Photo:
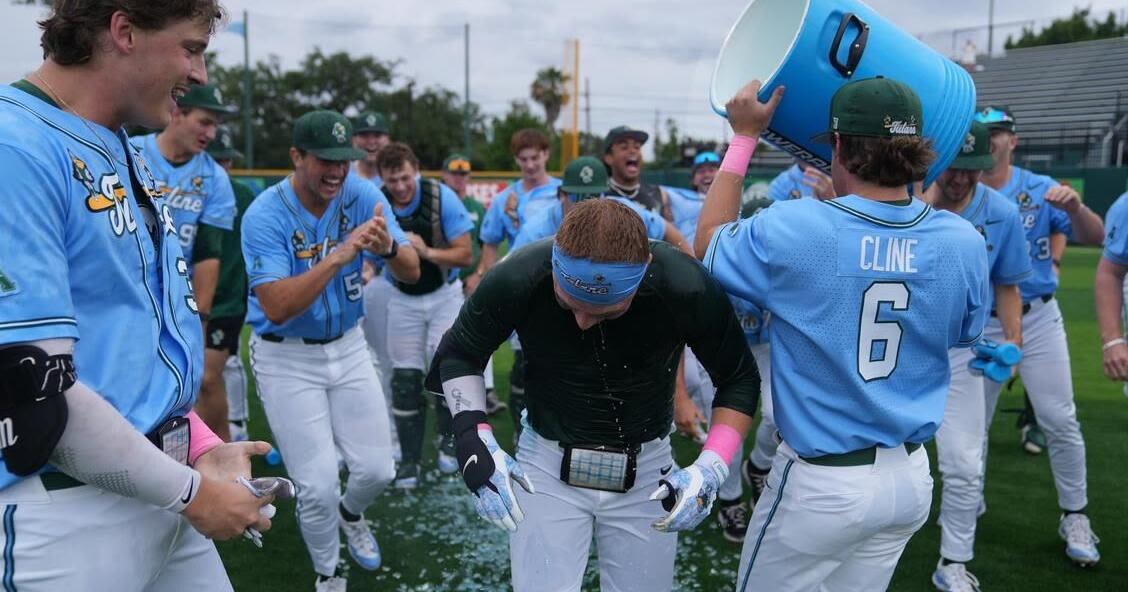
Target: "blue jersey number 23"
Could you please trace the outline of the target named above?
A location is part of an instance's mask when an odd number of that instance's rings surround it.
[[[866,382],[889,377],[897,367],[903,329],[898,321],[879,321],[881,304],[885,303],[890,305],[890,311],[908,311],[910,293],[906,285],[899,282],[874,282],[864,291],[859,322],[857,360],[857,369],[859,374]]]

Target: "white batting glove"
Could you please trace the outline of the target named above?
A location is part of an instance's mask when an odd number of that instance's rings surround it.
[[[702,522],[710,513],[720,487],[727,477],[729,472],[726,464],[719,455],[711,450],[704,450],[692,465],[684,469],[679,469],[667,478],[660,481],[657,490],[650,496],[650,500],[662,500],[663,509],[667,510],[668,514],[651,525],[658,532],[674,532],[692,529]]]
[[[457,414],[452,424],[455,433],[457,455],[463,478],[469,489],[476,495],[475,509],[482,518],[507,531],[515,532],[524,515],[517,502],[511,481],[515,481],[529,493],[536,493],[533,485],[516,460],[500,448],[491,430],[477,428],[478,424],[485,423],[485,413],[478,411],[468,411]]]

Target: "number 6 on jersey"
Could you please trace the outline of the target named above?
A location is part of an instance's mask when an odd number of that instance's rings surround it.
[[[888,303],[892,311],[908,311],[910,293],[906,285],[900,282],[874,282],[864,291],[859,322],[857,361],[858,374],[867,382],[874,380],[888,378],[897,367],[902,335],[902,327],[898,321],[880,321],[881,304]]]

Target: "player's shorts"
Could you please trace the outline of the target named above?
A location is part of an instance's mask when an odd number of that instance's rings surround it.
[[[217,318],[209,319],[205,339],[205,348],[216,350],[225,351],[230,355],[237,355],[238,351],[240,336],[244,322],[244,316]]]

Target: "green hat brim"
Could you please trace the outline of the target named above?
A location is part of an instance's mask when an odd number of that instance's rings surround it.
[[[565,185],[561,185],[560,189],[565,193],[576,195],[596,195],[608,192],[610,187],[606,185],[600,186],[583,185],[579,186]]]
[[[233,149],[227,149],[225,150],[209,151],[208,153],[214,160],[229,160],[242,159],[243,155],[240,151]]]
[[[339,147],[314,149],[306,149],[311,153],[321,160],[337,162],[346,161],[353,161],[362,159],[365,155],[364,151],[348,146],[343,146]]]
[[[964,157],[962,156],[955,158],[948,168],[956,170],[980,170],[982,171],[989,170],[994,167],[994,158],[990,153],[981,155]]]
[[[192,108],[205,110],[223,116],[232,116],[238,114],[238,108],[231,106],[217,105],[213,103],[197,103],[193,101],[183,101],[177,103],[178,107],[185,108]]]
[[[373,132],[386,134],[390,134],[390,131],[386,127],[380,126],[366,126],[364,127],[354,128],[353,134],[355,135],[364,132]]]

